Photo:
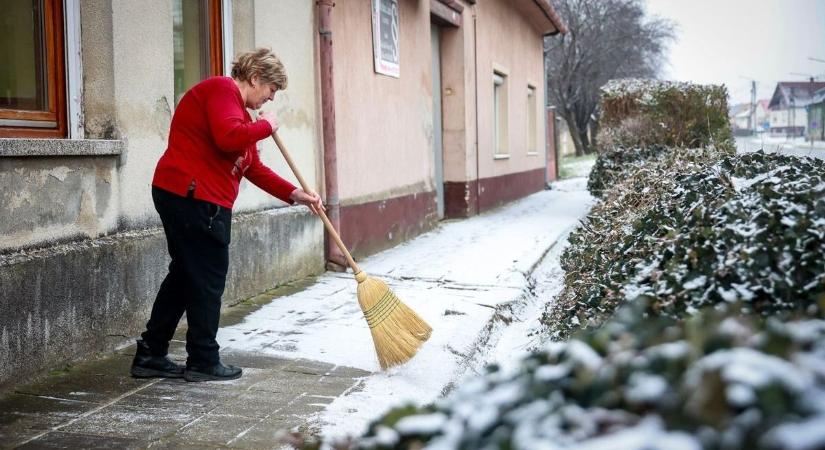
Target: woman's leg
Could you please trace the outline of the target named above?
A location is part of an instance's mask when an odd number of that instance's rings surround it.
[[[182,265],[182,244],[185,240],[186,229],[188,221],[184,203],[188,200],[157,188],[152,188],[153,200],[162,222],[167,242],[168,251],[171,258],[168,272],[157,294],[146,329],[141,337],[155,355],[163,356],[168,353],[169,342],[172,338],[185,309],[186,300],[185,275]]]
[[[193,242],[187,250],[189,293],[186,297],[187,329],[187,367],[211,367],[221,362],[218,353],[219,346],[215,339],[218,330],[222,295],[224,291],[229,262],[228,249],[231,227],[231,210],[204,202],[198,202],[196,227],[197,242]]]

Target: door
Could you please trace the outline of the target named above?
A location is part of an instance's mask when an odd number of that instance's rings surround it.
[[[444,186],[443,163],[442,118],[442,102],[440,42],[440,28],[433,24],[431,28],[432,60],[432,82],[433,104],[433,124],[435,179],[438,219],[444,219]]]

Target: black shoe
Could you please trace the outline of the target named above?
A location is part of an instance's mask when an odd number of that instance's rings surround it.
[[[242,369],[232,365],[226,366],[219,362],[215,366],[207,367],[187,366],[184,375],[185,380],[190,382],[213,381],[233,380],[241,377],[242,373]]]
[[[152,354],[147,344],[142,340],[137,340],[137,350],[131,368],[131,376],[138,378],[150,378],[154,377],[175,378],[180,378],[184,376],[184,366],[175,363],[166,356],[157,356]]]

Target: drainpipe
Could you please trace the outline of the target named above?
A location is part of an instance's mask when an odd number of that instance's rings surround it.
[[[473,24],[474,54],[475,90],[475,139],[476,161],[476,215],[481,215],[480,206],[481,186],[479,161],[480,157],[479,142],[479,111],[478,62],[478,49],[477,26],[477,10],[478,6],[474,3],[473,8]]]
[[[334,228],[340,233],[340,209],[338,192],[337,155],[335,129],[335,110],[333,76],[333,54],[331,20],[332,9],[335,5],[333,0],[317,0],[319,19],[319,46],[323,133],[325,186],[327,214]],[[338,247],[333,243],[328,234],[325,234],[325,255],[328,262],[327,267],[333,270],[339,270],[347,268],[346,260]]]

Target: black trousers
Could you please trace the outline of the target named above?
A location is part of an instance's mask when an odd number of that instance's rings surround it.
[[[153,187],[152,191],[153,201],[162,221],[171,260],[169,271],[161,285],[153,306],[150,318],[142,337],[154,354],[160,356],[167,355],[169,343],[182,316],[186,311],[188,326],[186,338],[187,366],[210,366],[219,363],[218,346],[215,338],[218,330],[221,303],[228,267],[228,247],[230,242],[231,220],[231,210],[212,203],[178,195]]]

